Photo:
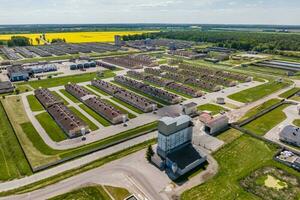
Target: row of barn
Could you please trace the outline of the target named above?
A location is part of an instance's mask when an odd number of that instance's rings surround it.
[[[65,85],[66,92],[68,92],[83,103],[84,104],[93,110],[98,114],[103,117],[111,123],[113,124],[117,124],[128,121],[128,114],[126,114],[114,107],[110,105],[103,100],[88,91],[84,88],[78,85],[74,84],[69,84]]]
[[[70,138],[78,137],[79,136],[84,135],[90,131],[88,125],[84,122],[77,116],[60,100],[55,96],[47,89],[38,89],[34,91],[35,96],[55,121],[68,136]]]
[[[143,83],[126,77],[124,76],[117,76],[113,79],[117,82],[124,85],[132,88],[149,95],[159,99],[170,104],[176,104],[181,102],[182,100],[182,98],[177,95],[158,88]]]

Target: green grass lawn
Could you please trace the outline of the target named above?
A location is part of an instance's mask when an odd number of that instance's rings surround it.
[[[283,98],[287,98],[292,96],[298,92],[300,91],[300,88],[293,88],[279,95],[279,97]]]
[[[219,171],[216,176],[201,185],[195,187],[183,193],[181,197],[182,200],[226,200],[255,200],[260,198],[246,191],[240,186],[239,181],[250,174],[250,173],[259,168],[266,166],[274,166],[285,170],[290,173],[299,177],[299,173],[288,167],[273,160],[273,157],[277,150],[275,146],[268,145],[262,141],[251,137],[247,135],[243,135],[231,143],[228,144],[212,155],[217,161],[219,165]]]
[[[80,104],[82,105],[79,105],[79,107],[89,114],[92,117],[105,127],[107,127],[111,125],[111,123],[103,117],[101,116],[97,113],[85,105],[84,104]]]
[[[104,96],[110,96],[110,95],[102,90],[101,90],[96,87],[92,85],[87,85],[88,88],[92,89],[101,94]]]
[[[282,109],[284,109],[290,105],[287,105],[285,104],[280,106],[268,113],[260,117],[242,127],[257,134],[261,136],[265,135],[267,132],[280,123],[286,119],[286,116]]]
[[[111,99],[116,102],[122,105],[135,112],[136,113],[141,114],[145,113],[143,111],[127,103],[123,101],[118,99],[119,98],[112,97]]]
[[[275,81],[271,81],[271,82],[260,85],[256,87],[245,90],[242,91],[228,96],[228,98],[233,99],[233,100],[245,103],[248,103],[256,101],[273,93],[288,86],[288,83],[280,83]]]
[[[278,99],[271,99],[267,101],[262,104],[251,109],[240,119],[240,121],[244,120],[255,115],[256,114],[257,114],[262,111],[280,102],[282,100]]]
[[[137,116],[131,113],[117,105],[111,101],[106,99],[102,99],[102,100],[110,105],[112,105],[112,106],[126,114],[128,114],[129,119],[132,119],[137,117]]]
[[[89,127],[92,131],[94,131],[98,129],[99,129],[96,125],[85,116],[75,108],[73,107],[69,107],[69,108],[73,113],[84,121]]]
[[[105,188],[115,200],[123,200],[131,195],[128,190],[127,190],[123,188],[117,187],[108,186],[104,186],[102,187],[106,187]]]
[[[293,121],[293,124],[296,126],[300,127],[300,119],[297,119]]]
[[[80,101],[72,95],[65,90],[66,89],[63,89],[59,90],[62,94],[70,100],[75,103],[80,103]]]
[[[205,105],[201,105],[196,108],[200,111],[208,111],[212,112],[213,116],[214,115],[218,114],[223,111],[228,111],[228,110],[218,105],[212,104],[203,104]]]
[[[18,89],[20,93],[29,92],[27,91],[32,91],[32,89],[27,85],[17,85],[17,88],[15,89]]]
[[[96,78],[99,79],[96,72],[94,73],[87,73],[76,75],[67,76],[40,80],[25,82],[27,83],[20,83],[17,85],[21,85],[25,84],[29,85],[35,89],[37,89],[40,87],[45,88],[49,88],[64,85],[70,82],[75,83],[85,82],[90,81]],[[114,71],[108,70],[106,72],[105,70],[104,76],[100,78],[107,78],[114,77],[115,75]]]
[[[21,148],[19,144],[16,136],[12,127],[11,126],[3,108],[2,103],[0,103],[0,140],[0,182],[22,177],[32,174],[30,167]]]
[[[36,115],[36,118],[47,133],[52,140],[56,142],[59,142],[67,139],[67,137],[63,130],[62,130],[50,115],[46,112],[45,112],[38,115]]]
[[[227,144],[232,142],[236,139],[242,135],[241,132],[240,132],[235,129],[230,129],[222,133],[217,136],[218,139],[223,141],[223,142]]]
[[[27,97],[27,98],[30,108],[33,112],[43,111],[44,109],[42,105],[34,95],[30,95],[28,96]]]
[[[64,104],[65,105],[69,105],[69,103],[60,95],[56,92],[55,91],[51,91],[52,94],[60,100],[62,100]]]
[[[81,200],[79,199],[85,200],[83,199],[90,200],[111,200],[111,199],[107,193],[106,193],[102,187],[103,186],[90,186],[82,188],[81,188],[55,197],[48,199],[51,200]]]

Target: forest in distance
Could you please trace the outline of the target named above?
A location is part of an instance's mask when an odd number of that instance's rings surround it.
[[[218,46],[240,50],[250,51],[267,52],[273,53],[279,50],[282,51],[300,51],[300,34],[294,33],[276,33],[254,32],[232,31],[199,31],[191,30],[189,31],[163,31],[155,33],[148,33],[137,35],[129,35],[123,36],[123,40],[127,41],[130,40],[137,40],[149,38],[153,39],[158,38],[162,38],[184,40],[199,42],[205,42],[214,43]]]

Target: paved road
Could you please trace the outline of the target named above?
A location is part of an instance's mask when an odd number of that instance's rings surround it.
[[[148,134],[131,140],[114,146],[88,155],[75,160],[70,161],[44,171],[33,174],[33,175],[18,179],[6,182],[0,183],[0,191],[4,191],[13,189],[36,182],[43,179],[47,178],[66,171],[69,170],[77,168],[81,166],[89,163],[96,160],[112,154],[116,152],[120,151],[132,146],[154,138],[157,136],[157,132],[153,132]]]
[[[184,191],[201,183],[202,183],[216,174],[218,170],[218,163],[210,156],[208,156],[208,160],[209,164],[206,170],[194,177],[189,181],[181,185],[177,185],[171,182],[167,175],[154,166],[148,163],[145,158],[145,150],[143,150],[107,164],[103,166],[86,172],[69,178],[65,180],[42,189],[25,194],[8,197],[3,199],[29,200],[34,199],[45,199],[62,194],[80,187],[91,184],[111,185],[126,188],[142,200],[166,200],[175,194],[175,195],[179,195]]]

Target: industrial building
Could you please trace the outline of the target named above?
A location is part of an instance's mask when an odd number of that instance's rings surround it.
[[[14,87],[10,81],[6,81],[4,82],[0,82],[0,94],[8,93],[13,92],[15,88]]]
[[[294,146],[300,147],[300,128],[292,125],[288,125],[281,130],[279,134],[279,139],[283,142],[290,144]]]
[[[92,68],[96,67],[96,62],[86,62],[82,61],[84,62],[74,63],[70,64],[70,70],[75,70],[87,68]]]
[[[30,69],[26,69],[22,66],[18,65],[19,66],[13,66],[7,67],[7,70],[8,76],[12,82],[19,81],[24,81],[29,79],[31,74],[30,75],[31,71]]]
[[[166,117],[159,120],[158,127],[158,144],[156,152],[158,156],[152,158],[155,164],[161,167],[162,165],[166,172],[171,179],[174,180],[192,170],[206,161],[206,156],[192,145],[193,125],[192,121],[190,117],[186,115],[182,115],[176,118]],[[157,158],[161,158],[161,163],[157,162]]]
[[[51,116],[61,128],[69,137],[70,138],[72,138],[83,135],[89,132],[89,127],[77,116],[66,106],[64,105],[62,101],[58,99],[47,89],[38,89],[34,91],[36,97],[43,106],[48,112]]]
[[[291,71],[296,72],[300,71],[300,63],[292,62],[277,60],[266,60],[268,61],[264,61],[256,63],[255,64],[256,66],[263,67],[277,68],[280,69],[287,70]]]
[[[27,68],[27,69],[32,71],[33,74],[44,73],[50,72],[57,71],[57,66],[54,64],[44,64],[42,65],[34,65]]]

